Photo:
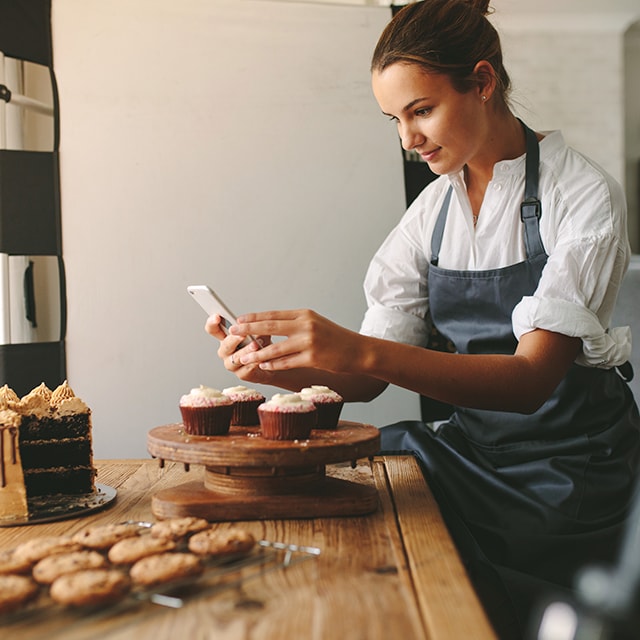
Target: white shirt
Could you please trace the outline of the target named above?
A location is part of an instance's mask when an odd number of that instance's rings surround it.
[[[547,133],[540,143],[539,197],[541,204],[540,234],[548,259],[535,293],[521,300],[511,315],[515,338],[537,328],[544,329],[583,339],[583,349],[576,362],[583,365],[609,368],[625,362],[631,353],[631,335],[629,327],[608,329],[618,291],[630,258],[626,221],[626,204],[621,186],[593,162],[567,146],[560,131]],[[427,279],[433,228],[449,183],[454,188],[439,257],[439,267],[458,270],[481,270],[501,268],[526,259],[520,211],[525,179],[525,155],[515,159],[498,162],[486,191],[475,230],[462,173],[439,177],[424,189],[386,239],[371,261],[364,284],[368,308],[360,329],[362,334],[426,347],[430,329],[428,318],[429,296]]]

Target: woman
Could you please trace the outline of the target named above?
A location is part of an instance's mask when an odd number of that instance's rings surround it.
[[[413,451],[419,457],[473,581],[501,637],[519,637],[540,597],[571,586],[576,570],[589,563],[613,561],[637,473],[640,425],[635,401],[616,368],[625,365],[630,352],[629,328],[608,330],[615,299],[629,260],[624,198],[619,186],[593,163],[566,146],[559,132],[534,133],[514,116],[508,104],[509,78],[504,68],[498,35],[486,18],[488,1],[424,0],[401,9],[384,31],[372,58],[372,88],[383,113],[397,125],[404,149],[417,151],[439,177],[422,192],[374,256],[364,282],[368,308],[359,334],[349,331],[308,310],[275,311],[243,315],[226,339],[213,316],[206,329],[221,340],[218,354],[240,379],[295,390],[310,384],[324,384],[340,392],[349,401],[370,400],[392,383],[454,406],[454,414],[435,431],[419,422],[400,423],[381,429],[383,450]],[[455,354],[425,349],[433,326],[455,345]],[[253,345],[234,351],[247,334],[287,338],[259,349]],[[510,618],[510,600],[519,620]]]

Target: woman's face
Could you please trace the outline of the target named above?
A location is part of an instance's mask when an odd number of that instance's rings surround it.
[[[395,63],[380,71],[374,71],[372,78],[373,93],[384,114],[396,122],[404,150],[415,150],[436,174],[442,175],[459,171],[482,151],[481,136],[483,102],[478,90],[462,94],[455,90],[448,76],[440,74],[428,73],[415,64]]]

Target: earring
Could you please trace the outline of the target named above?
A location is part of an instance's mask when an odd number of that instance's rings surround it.
[[[481,97],[483,101],[487,101],[485,100],[487,99],[485,95],[481,95],[483,96]]]

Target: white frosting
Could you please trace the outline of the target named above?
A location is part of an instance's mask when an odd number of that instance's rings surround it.
[[[254,400],[263,399],[264,397],[260,392],[254,389],[247,388],[246,386],[240,385],[232,387],[226,388],[221,391],[224,395],[237,400]]]
[[[191,389],[189,396],[194,396],[206,398],[223,398],[225,397],[221,391],[217,389],[203,386],[202,384],[197,388]]]
[[[303,412],[315,410],[315,405],[309,401],[302,398],[299,394],[293,393],[287,394],[279,393],[272,396],[270,400],[262,405],[265,409],[285,411],[298,411]]]
[[[242,385],[232,387],[224,388],[222,392],[225,394],[243,394],[248,392],[252,392],[254,391]]]
[[[303,399],[313,399],[313,397],[321,397],[325,399],[330,399],[338,401],[343,400],[342,396],[328,387],[321,385],[314,385],[302,389],[299,393]]]
[[[191,390],[189,394],[184,395],[180,398],[179,405],[185,407],[209,407],[233,404],[233,400],[224,394],[219,390],[201,385]]]

